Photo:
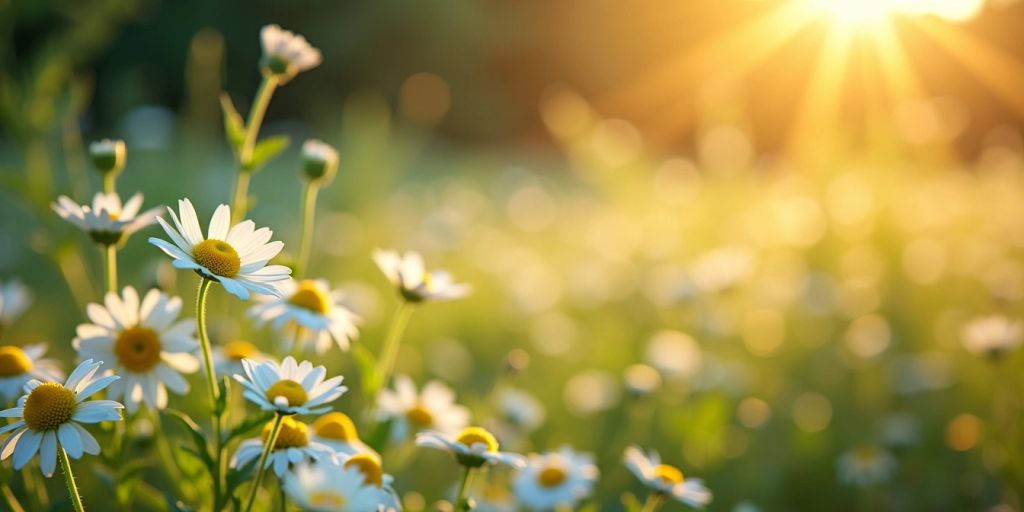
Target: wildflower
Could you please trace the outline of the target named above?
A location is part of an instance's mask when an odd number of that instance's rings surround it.
[[[283,490],[289,498],[303,509],[319,512],[358,512],[375,511],[386,502],[385,492],[366,481],[365,475],[356,467],[321,462],[316,464],[301,464],[296,466],[294,470],[285,474]]]
[[[526,465],[516,476],[513,487],[519,503],[535,510],[551,510],[560,507],[575,509],[578,502],[591,494],[599,473],[591,455],[578,453],[567,447],[563,447],[559,451],[542,454],[531,454],[528,458]]]
[[[19,399],[17,407],[0,412],[1,418],[15,418],[16,422],[0,427],[0,434],[10,432],[0,449],[0,458],[5,459],[13,455],[14,469],[19,470],[25,466],[38,451],[42,473],[48,477],[52,475],[56,464],[58,445],[73,459],[79,459],[84,452],[95,455],[100,452],[100,446],[92,435],[79,424],[120,420],[121,403],[109,400],[86,400],[119,378],[115,376],[94,377],[102,364],[89,359],[81,363],[62,384],[54,382],[44,383],[33,379],[24,386],[25,395]]]
[[[338,153],[336,149],[320,140],[311,139],[304,142],[302,149],[303,172],[304,176],[307,180],[325,185],[329,184],[333,179],[337,171],[338,163]]]
[[[456,403],[454,391],[439,381],[434,380],[427,383],[423,388],[422,393],[418,393],[414,383],[408,376],[400,375],[395,378],[394,390],[382,389],[377,399],[379,420],[392,420],[391,433],[394,439],[404,439],[409,433],[427,430],[435,430],[447,435],[454,435],[468,425],[470,414],[467,408]]]
[[[499,463],[517,468],[525,467],[525,460],[521,455],[498,451],[499,445],[492,433],[480,427],[467,427],[459,435],[454,438],[439,432],[426,432],[416,435],[416,445],[447,451],[452,454],[460,464],[469,468],[474,468],[489,464]]]
[[[532,395],[524,391],[516,389],[504,389],[498,393],[497,399],[499,410],[503,419],[515,427],[527,431],[534,431],[543,424],[545,417],[545,409],[539,400]]]
[[[32,301],[32,294],[30,290],[16,278],[5,283],[0,283],[0,336],[28,307]]]
[[[341,291],[331,290],[326,280],[282,281],[279,289],[283,296],[279,298],[272,298],[254,306],[249,310],[249,314],[254,317],[260,326],[270,321],[274,329],[283,334],[286,351],[290,351],[294,342],[304,349],[313,348],[319,354],[325,353],[334,341],[342,351],[347,351],[351,341],[358,336],[357,323],[360,319],[343,304]]]
[[[237,374],[233,377],[245,387],[244,396],[263,410],[277,412],[281,414],[318,414],[328,411],[331,407],[324,405],[343,395],[348,388],[340,385],[344,377],[338,376],[325,380],[326,370],[323,366],[314,367],[309,361],[304,361],[299,365],[293,357],[289,356],[279,365],[273,361],[267,361],[258,364],[249,360],[242,360],[245,376]]]
[[[397,287],[400,294],[407,302],[417,303],[430,300],[438,301],[458,299],[467,295],[470,291],[469,285],[453,283],[451,277],[447,272],[438,270],[426,272],[421,254],[411,251],[402,255],[395,251],[376,250],[373,254],[373,258],[378,267],[391,283]]]
[[[91,322],[79,325],[73,345],[82,357],[106,361],[105,366],[124,378],[110,386],[110,397],[123,401],[129,413],[134,413],[142,402],[151,408],[164,409],[167,405],[167,389],[182,396],[189,391],[189,384],[181,374],[198,372],[200,362],[193,354],[198,347],[198,342],[194,335],[196,327],[194,319],[176,320],[182,308],[182,300],[154,289],[150,290],[141,301],[135,289],[129,286],[123,289],[121,296],[107,293],[104,306],[96,303],[88,304],[87,314]]]
[[[44,342],[25,346],[20,348],[12,345],[0,346],[0,396],[5,402],[9,402],[22,395],[24,385],[31,380],[35,379],[44,382],[56,382],[64,379],[64,375],[60,368],[59,363],[55,360],[41,358],[48,348]]]
[[[311,440],[309,434],[307,425],[291,416],[282,417],[279,434],[264,464],[264,468],[272,467],[277,477],[283,477],[288,468],[290,463],[296,464],[306,460],[318,461],[337,462],[334,452],[330,447]],[[246,440],[241,443],[230,463],[231,468],[241,468],[261,455],[264,445],[271,433],[274,421],[267,423],[262,432],[261,437]]]
[[[155,208],[139,213],[144,197],[138,192],[122,205],[120,197],[115,192],[95,194],[91,205],[80,205],[66,196],[61,196],[50,207],[62,218],[88,234],[94,242],[104,245],[115,245],[125,240],[135,232],[156,222],[160,208]]]
[[[345,469],[353,468],[359,470],[364,476],[366,485],[372,485],[381,490],[380,504],[386,511],[401,511],[401,505],[393,486],[394,477],[383,472],[382,461],[378,455],[369,453],[359,453],[349,457],[341,464]]]
[[[92,142],[89,146],[89,153],[94,165],[100,173],[106,175],[110,174],[115,175],[120,173],[124,168],[126,164],[126,143],[122,140],[118,140],[102,139],[104,140]]]
[[[173,265],[180,269],[192,269],[205,279],[218,282],[230,293],[244,300],[248,299],[251,292],[267,295],[282,296],[274,283],[288,279],[291,270],[281,265],[267,265],[283,248],[283,243],[279,241],[269,242],[273,232],[266,228],[256,229],[253,221],[245,220],[229,228],[230,210],[227,205],[220,205],[212,216],[207,235],[204,239],[193,204],[187,199],[179,201],[180,221],[173,209],[167,208],[175,227],[158,217],[158,221],[174,244],[155,237],[149,238],[149,242],[156,246],[173,259]]]
[[[256,363],[260,363],[271,360],[269,356],[260,351],[256,346],[249,342],[244,340],[233,340],[221,346],[216,346],[212,347],[212,355],[216,372],[220,375],[231,375],[243,373],[244,369],[242,362],[244,359],[248,359]]]
[[[330,412],[317,418],[313,423],[313,440],[331,447],[338,455],[346,457],[360,453],[369,453],[377,455],[375,451],[360,440],[355,425],[349,416],[340,412]]]
[[[637,446],[631,446],[626,449],[624,456],[624,464],[642,483],[656,495],[662,498],[671,498],[693,507],[704,507],[712,501],[712,493],[704,485],[701,479],[684,479],[683,473],[676,467],[662,463],[659,455],[652,451],[645,455]]]
[[[848,451],[841,455],[837,461],[837,468],[839,479],[844,484],[862,487],[867,487],[890,480],[895,472],[897,463],[894,456],[884,449],[873,445],[866,445]]]
[[[1004,316],[998,315],[991,315],[974,319],[964,327],[962,337],[965,348],[972,353],[986,356],[996,359],[1018,347],[1022,341],[1022,327],[1020,321],[1012,321]]]
[[[310,70],[321,63],[321,52],[309,44],[304,37],[283,29],[277,25],[267,25],[262,28],[260,33],[263,55],[260,62],[261,71],[266,75],[275,76],[283,83],[288,81],[300,72]]]

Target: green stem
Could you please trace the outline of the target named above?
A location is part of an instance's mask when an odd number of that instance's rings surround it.
[[[117,294],[118,279],[117,274],[117,249],[115,244],[104,245],[103,249],[105,270],[104,274],[105,278],[105,288],[107,293]]]
[[[24,508],[17,499],[9,485],[5,481],[0,488],[7,508],[13,512],[25,512]]]
[[[465,471],[459,485],[454,506],[456,512],[466,511],[470,510],[467,494],[473,473],[473,468],[466,466]]]
[[[319,189],[319,185],[312,181],[308,181],[301,202],[301,234],[298,257],[296,263],[294,275],[298,278],[306,271],[310,256],[312,243],[312,234],[314,223],[317,196]]]
[[[252,161],[256,140],[272,95],[279,83],[279,78],[274,75],[265,75],[261,82],[250,110],[246,124],[245,137],[238,155],[238,176],[235,184],[234,201],[232,205],[232,223],[237,223],[243,218],[246,212],[246,205],[248,192],[249,176],[251,172]]]
[[[393,371],[402,337],[415,307],[407,301],[403,301],[394,315],[387,337],[382,348],[381,356],[375,369],[373,383],[367,395],[372,398],[380,388],[387,384]]]
[[[213,363],[211,344],[208,336],[206,322],[206,303],[208,291],[213,281],[205,278],[201,278],[196,299],[196,313],[197,331],[200,341],[203,357],[205,371],[207,378],[212,410],[216,410],[219,396],[219,391]]]
[[[103,189],[104,193],[108,194],[115,193],[115,185],[116,173],[112,172],[107,172],[103,174]]]
[[[284,415],[277,413],[270,434],[266,440],[256,469],[257,473],[251,487],[249,497],[245,508],[245,512],[250,512],[255,502],[265,471],[266,461],[275,444],[280,431]]]
[[[660,506],[663,502],[663,498],[659,493],[651,492],[648,496],[646,501],[641,511],[642,512],[655,512]]]
[[[64,473],[68,491],[71,498],[75,512],[84,512],[84,508],[77,487],[68,457],[63,447],[58,445],[58,454],[62,469]]]

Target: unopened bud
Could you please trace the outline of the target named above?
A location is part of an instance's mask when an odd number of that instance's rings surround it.
[[[305,142],[302,147],[303,172],[305,177],[311,181],[320,182],[325,185],[333,179],[337,171],[338,163],[338,153],[333,147],[319,140],[311,139]]]
[[[126,146],[124,140],[118,140],[102,139],[104,140],[92,142],[89,147],[89,152],[93,162],[98,171],[104,175],[111,174],[117,174],[121,172],[125,166],[126,162]]]

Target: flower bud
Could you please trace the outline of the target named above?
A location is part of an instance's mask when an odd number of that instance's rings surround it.
[[[104,175],[111,174],[117,174],[122,171],[126,163],[126,146],[124,140],[118,140],[102,139],[104,140],[92,142],[89,147],[89,152],[93,162],[98,171]]]
[[[325,185],[333,179],[336,173],[338,165],[338,153],[333,147],[319,140],[311,139],[305,142],[302,147],[303,173],[306,178],[313,182],[320,182]]]

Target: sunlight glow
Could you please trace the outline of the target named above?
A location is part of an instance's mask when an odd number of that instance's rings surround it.
[[[867,27],[886,22],[890,17],[897,15],[931,15],[950,21],[965,21],[975,16],[984,5],[984,0],[806,0],[808,7],[826,14],[834,23],[848,27]]]

